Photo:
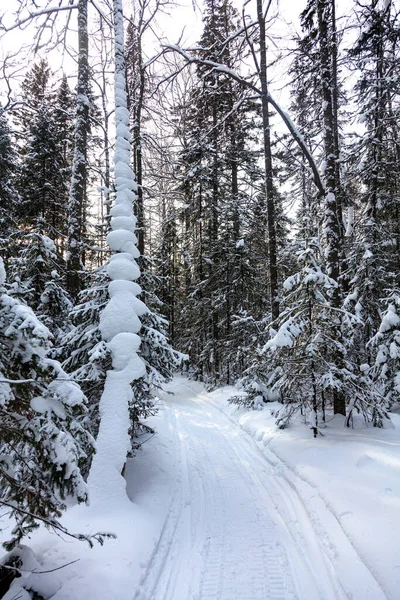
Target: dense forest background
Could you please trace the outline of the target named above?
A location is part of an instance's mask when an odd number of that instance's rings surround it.
[[[241,392],[230,401],[256,408],[274,398],[283,402],[277,423],[284,428],[295,411],[302,411],[316,437],[327,413],[343,414],[349,427],[356,413],[375,426],[383,426],[400,395],[400,90],[400,5],[389,0],[354,1],[337,20],[334,0],[308,0],[300,17],[301,35],[281,41],[276,29],[280,6],[257,0],[252,16],[237,11],[229,0],[205,0],[202,31],[190,49],[162,43],[149,60],[146,40],[165,10],[180,10],[165,3],[140,0],[125,9],[125,26],[117,30],[116,7],[79,0],[74,7],[19,2],[11,24],[0,26],[4,42],[29,21],[34,23],[34,61],[21,65],[19,53],[9,54],[3,61],[4,91],[0,116],[0,253],[2,260],[0,314],[0,383],[2,500],[19,516],[11,547],[40,520],[56,517],[68,492],[83,500],[100,421],[99,405],[113,361],[112,336],[101,320],[109,300],[109,280],[131,282],[135,301],[128,305],[121,286],[112,288],[113,309],[127,325],[117,330],[141,336],[138,352],[143,367],[130,381],[129,411],[132,452],[139,443],[145,417],[153,412],[157,390],[179,368],[212,387],[235,383]],[[137,177],[132,188],[136,235],[129,209],[118,203],[119,186],[130,177],[130,167]],[[75,72],[53,72],[52,51],[72,53]],[[141,271],[130,276],[112,256],[128,248]],[[270,94],[270,77],[286,86],[290,106],[282,108]],[[76,11],[78,16],[77,47],[72,50],[65,40]],[[128,171],[113,169],[129,144],[131,157]],[[118,145],[125,117],[127,111],[130,134]],[[62,463],[58,450],[60,443],[70,458]],[[128,104],[120,105],[122,81]],[[33,480],[41,481],[38,492],[31,489]]]

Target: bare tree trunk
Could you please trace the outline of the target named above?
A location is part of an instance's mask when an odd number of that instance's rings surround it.
[[[326,258],[328,275],[338,284],[332,293],[332,304],[333,308],[339,308],[341,303],[341,297],[339,284],[341,248],[342,243],[341,224],[339,220],[338,199],[339,193],[336,168],[338,159],[335,141],[335,131],[337,131],[337,115],[334,111],[338,108],[334,106],[332,90],[335,82],[332,70],[332,46],[330,38],[331,30],[329,26],[329,15],[333,13],[328,9],[333,7],[334,0],[317,0],[317,11],[321,68],[321,78],[323,99],[324,149],[326,166],[325,177],[326,192],[325,201],[325,228],[327,240]],[[346,414],[346,406],[344,393],[336,388],[333,392],[334,414]],[[340,325],[335,317],[335,322],[332,327],[331,337],[339,341],[341,337]],[[343,358],[339,350],[333,359],[338,370],[342,367]]]
[[[269,271],[270,287],[270,295],[272,319],[273,321],[279,317],[278,273],[277,260],[277,248],[274,193],[273,182],[271,140],[270,134],[269,101],[267,71],[265,16],[263,10],[262,0],[257,0],[257,13],[259,26],[260,44],[260,74],[263,128],[264,150],[265,178],[268,224]]]
[[[147,25],[144,21],[144,11],[146,7],[146,3],[141,6],[138,22],[137,24],[130,22],[128,28],[127,69],[128,106],[131,116],[133,145],[132,149],[133,159],[133,167],[135,172],[137,185],[138,185],[137,198],[135,205],[135,213],[137,220],[137,226],[138,248],[143,257],[145,245],[143,190],[143,165],[142,142],[142,114],[144,106],[145,80],[145,69],[143,65],[142,44],[142,37]]]
[[[137,101],[135,108],[135,120],[133,128],[133,142],[134,164],[136,179],[138,185],[136,206],[137,226],[138,248],[141,255],[143,255],[145,246],[144,225],[143,183],[142,141],[141,138],[141,125],[143,104],[145,85],[145,73],[142,62],[142,56],[141,37],[138,35],[137,46],[137,64],[139,71],[139,90]]]
[[[82,241],[84,206],[86,195],[87,163],[87,136],[89,120],[89,110],[88,87],[89,78],[87,12],[88,0],[79,0],[78,7],[78,43],[79,47],[76,121],[74,143],[74,154],[68,210],[68,242],[67,265],[67,287],[72,297],[76,299],[81,287],[81,281],[80,272],[83,267],[82,261],[83,245]]]

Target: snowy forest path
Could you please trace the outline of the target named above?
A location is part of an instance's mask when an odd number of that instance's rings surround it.
[[[318,527],[292,482],[286,477],[284,464],[267,458],[244,431],[209,401],[207,393],[201,384],[177,376],[168,387],[162,401],[169,421],[170,441],[175,454],[177,474],[169,511],[161,535],[134,600],[342,600],[354,598],[354,586],[345,586],[334,565],[338,550]],[[385,594],[346,538],[338,543],[351,563],[356,577],[362,577],[369,591],[364,600],[386,600]]]

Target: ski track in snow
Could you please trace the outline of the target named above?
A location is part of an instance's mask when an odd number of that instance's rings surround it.
[[[324,520],[334,531],[330,536],[318,516],[309,512],[317,493],[313,493],[306,503],[297,488],[296,476],[274,453],[264,455],[251,438],[213,403],[200,385],[177,377],[167,388],[175,394],[164,398],[176,460],[177,477],[167,518],[134,600],[388,600],[381,587],[354,548],[325,504],[317,507]],[[349,581],[342,575],[350,570]],[[339,566],[344,566],[343,573],[336,571]]]

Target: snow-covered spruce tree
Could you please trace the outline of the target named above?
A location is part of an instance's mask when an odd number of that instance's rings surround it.
[[[364,129],[357,137],[352,149],[351,163],[354,175],[361,184],[356,203],[356,218],[351,255],[349,261],[351,276],[350,292],[346,300],[346,306],[361,317],[364,325],[353,333],[353,342],[348,349],[361,364],[367,363],[371,365],[375,362],[374,351],[377,346],[369,344],[369,340],[377,333],[381,320],[381,299],[382,289],[393,289],[400,269],[399,256],[400,233],[398,213],[400,181],[399,176],[400,159],[398,125],[399,77],[394,75],[400,67],[400,56],[394,49],[399,39],[399,16],[396,11],[392,14],[390,2],[384,5],[375,0],[363,7],[359,13],[360,23],[360,35],[349,53],[353,68],[357,68],[361,61],[363,68],[355,88],[357,95],[357,110]]]
[[[111,209],[111,230],[106,239],[113,253],[107,267],[107,272],[112,281],[109,285],[110,300],[100,316],[100,331],[111,352],[112,368],[107,373],[104,389],[100,402],[100,425],[97,440],[97,450],[89,475],[89,483],[93,500],[107,508],[115,501],[125,498],[125,482],[121,474],[131,445],[129,407],[135,402],[131,384],[145,374],[145,364],[139,356],[140,338],[137,334],[141,326],[139,317],[146,312],[146,307],[137,297],[142,288],[134,281],[141,274],[135,260],[139,255],[136,245],[137,241],[135,234],[136,220],[133,213],[136,183],[130,165],[130,146],[129,113],[127,107],[124,50],[124,28],[122,4],[121,0],[114,0],[115,94],[115,110],[116,132],[114,163],[116,194],[114,205]]]
[[[371,416],[369,409],[373,396],[367,380],[362,377],[362,373],[354,371],[353,365],[344,358],[342,366],[338,366],[333,358],[338,353],[345,357],[345,350],[341,341],[331,335],[331,323],[336,310],[332,303],[332,288],[337,287],[337,282],[322,271],[321,264],[321,252],[318,241],[314,239],[303,245],[303,249],[298,252],[300,270],[285,281],[284,285],[285,295],[283,299],[284,309],[280,317],[278,330],[267,343],[264,350],[268,355],[269,368],[271,373],[272,390],[278,391],[285,406],[278,418],[278,424],[284,428],[293,412],[300,410],[306,415],[315,436],[318,432],[318,420],[321,413],[324,419],[326,409],[334,409],[335,394],[345,394],[352,398],[353,405],[363,412],[368,420]]]
[[[18,136],[20,147],[20,173],[18,179],[18,189],[21,199],[18,205],[19,224],[24,231],[36,226],[37,219],[42,219],[43,233],[59,244],[66,232],[65,226],[67,210],[67,191],[69,176],[65,171],[63,156],[63,142],[57,128],[56,98],[51,88],[50,81],[51,73],[47,61],[40,61],[27,75],[22,85],[22,108],[17,113],[19,128]]]
[[[184,197],[185,249],[185,284],[187,295],[182,311],[178,347],[189,354],[195,375],[211,385],[234,380],[237,375],[235,363],[237,334],[244,322],[240,321],[234,330],[233,325],[236,315],[248,309],[249,292],[254,286],[255,271],[250,264],[245,214],[254,192],[256,180],[257,163],[249,141],[255,127],[256,106],[246,96],[244,87],[233,81],[225,72],[210,71],[209,66],[199,63],[196,71],[197,81],[193,87],[184,118],[180,123],[184,140],[184,148],[179,158],[181,186],[180,192]],[[205,7],[204,28],[199,44],[199,57],[221,63],[232,69],[238,64],[241,53],[240,47],[229,37],[235,29],[236,11],[229,2],[210,2]]]
[[[79,383],[87,399],[87,427],[93,437],[97,437],[99,426],[99,404],[104,388],[107,372],[111,367],[111,353],[106,343],[102,338],[100,327],[100,315],[108,303],[108,288],[109,280],[104,266],[94,272],[86,274],[85,286],[78,296],[78,303],[72,307],[69,316],[72,327],[65,337],[61,345],[60,351],[63,362],[63,368],[68,371],[73,379]],[[90,468],[91,456],[84,466],[85,472]]]
[[[173,349],[169,341],[168,334],[169,321],[163,317],[163,304],[157,294],[157,276],[153,275],[151,261],[142,256],[143,270],[141,276],[142,297],[148,311],[142,316],[141,343],[139,354],[146,366],[146,372],[144,377],[134,382],[133,386],[135,402],[132,406],[133,410],[131,414],[133,435],[140,430],[142,419],[154,412],[154,403],[157,391],[162,389],[162,385],[171,380],[175,370],[187,357]]]
[[[65,289],[65,262],[63,252],[65,248],[69,169],[70,152],[67,145],[71,142],[68,130],[71,125],[71,116],[68,112],[69,99],[67,83],[63,83],[58,94],[53,94],[50,79],[51,74],[47,61],[41,61],[27,73],[22,86],[22,108],[18,110],[16,118],[19,124],[20,165],[17,189],[20,197],[17,208],[19,232],[16,251],[10,261],[9,280],[15,283],[14,294],[31,307],[53,334],[57,346],[57,339],[66,329],[68,312],[71,305]]]
[[[167,199],[162,198],[162,219],[159,236],[159,242],[156,255],[157,293],[159,300],[159,310],[161,309],[168,322],[168,336],[172,344],[176,344],[176,334],[179,329],[179,319],[177,318],[183,298],[181,296],[182,291],[180,282],[184,271],[181,264],[180,255],[180,237],[178,231],[178,221],[181,210],[173,205],[173,201],[169,204]]]
[[[308,0],[306,8],[302,15],[302,24],[318,42],[317,64],[319,75],[322,110],[322,125],[323,153],[324,167],[323,228],[327,275],[338,284],[330,289],[330,303],[333,309],[341,309],[341,285],[343,281],[341,274],[343,252],[343,236],[344,232],[342,210],[343,198],[341,181],[338,114],[337,50],[337,41],[335,11],[335,0]],[[344,367],[344,346],[341,340],[341,316],[339,312],[331,312],[330,335],[338,344],[334,354],[329,357],[329,361],[334,362],[337,377]],[[335,414],[346,414],[346,390],[344,386],[334,387],[333,393]]]
[[[13,248],[17,235],[16,218],[18,199],[18,195],[16,191],[17,157],[17,153],[15,148],[12,143],[10,129],[6,116],[0,107],[0,208],[1,212],[0,221],[0,252],[3,257],[6,265],[10,256],[14,254]]]
[[[62,270],[64,262],[57,249],[54,242],[44,233],[46,226],[44,219],[38,218],[34,227],[28,232],[23,232],[19,240],[19,255],[11,261],[12,267],[11,271],[13,284],[12,293],[33,309],[42,323],[50,330],[54,338],[56,348],[64,335],[69,329],[69,313],[73,305],[64,286],[64,274]]]
[[[48,358],[51,335],[49,331],[37,318],[31,309],[7,293],[5,286],[5,271],[0,258],[0,418],[0,505],[8,508],[15,519],[15,525],[6,544],[7,549],[14,547],[42,521],[48,526],[58,527],[58,519],[65,508],[67,496],[81,502],[87,499],[87,488],[80,471],[80,464],[93,449],[91,436],[84,430],[85,399],[79,385],[71,380],[57,361]]]
[[[73,95],[69,87],[67,78],[64,74],[55,96],[54,110],[53,114],[55,129],[55,137],[57,148],[60,171],[64,185],[64,190],[59,189],[59,194],[63,195],[62,204],[63,209],[60,213],[59,219],[57,224],[58,228],[58,233],[55,242],[58,250],[63,257],[65,254],[67,245],[68,227],[67,210],[71,177],[73,157],[74,135],[74,100]]]
[[[318,74],[318,62],[315,55],[317,51],[313,35],[306,35],[298,40],[294,58],[289,72],[291,79],[291,95],[290,114],[294,116],[299,132],[303,137],[308,147],[316,158],[318,155],[318,150],[321,144],[322,122],[319,79]],[[285,141],[286,147],[282,153],[282,167],[280,175],[288,189],[287,198],[299,206],[296,217],[298,239],[306,239],[317,236],[321,224],[319,220],[321,216],[321,199],[317,193],[311,172],[304,156],[293,139],[285,135]],[[293,168],[294,158],[297,163],[297,168]]]

